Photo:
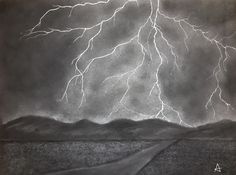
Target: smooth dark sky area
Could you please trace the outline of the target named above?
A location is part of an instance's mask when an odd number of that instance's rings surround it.
[[[197,125],[208,122],[213,122],[223,119],[236,119],[236,57],[236,0],[230,0],[129,0],[111,0],[107,1],[87,0],[0,0],[0,118],[5,122],[26,115],[38,115],[50,117],[67,122],[72,122],[84,118],[100,122],[105,122],[119,118],[127,118],[137,120],[152,118],[160,118],[185,125]]]

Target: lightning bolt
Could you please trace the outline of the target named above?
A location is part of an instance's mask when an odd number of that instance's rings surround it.
[[[149,93],[149,97],[151,95],[155,87],[156,88],[158,89],[158,98],[161,104],[161,109],[157,112],[155,116],[157,117],[161,116],[161,120],[162,119],[169,121],[168,116],[165,115],[164,111],[166,108],[177,114],[177,115],[179,122],[180,125],[183,125],[191,127],[191,125],[184,122],[181,116],[180,112],[179,112],[167,103],[162,99],[162,95],[161,84],[159,80],[159,73],[160,69],[164,62],[163,54],[164,56],[165,54],[161,52],[157,45],[156,41],[156,37],[158,33],[160,34],[162,39],[166,42],[171,52],[175,59],[175,63],[178,69],[179,69],[179,67],[176,60],[178,56],[174,53],[173,48],[174,48],[164,36],[164,35],[157,23],[158,14],[161,14],[162,16],[164,15],[160,13],[160,1],[158,0],[157,2],[157,6],[155,14],[154,22],[152,26],[155,32],[154,35],[154,41],[153,39],[155,49],[160,59],[160,61],[157,67],[155,75],[156,79],[156,80]],[[182,30],[182,27],[181,28]]]
[[[218,35],[212,38],[207,35],[210,32],[201,30],[199,26],[193,25],[189,22],[188,21],[189,18],[181,19],[178,20],[178,19],[173,18],[174,21],[180,23],[182,22],[183,23],[192,29],[193,32],[201,34],[202,37],[207,41],[215,46],[219,52],[220,55],[218,59],[218,63],[217,64],[213,70],[212,75],[215,79],[216,85],[214,89],[212,91],[205,105],[205,108],[208,109],[210,105],[211,106],[213,111],[213,115],[214,119],[216,116],[216,112],[214,107],[212,98],[216,95],[218,94],[218,97],[221,102],[226,106],[228,112],[229,109],[235,110],[234,109],[230,103],[225,100],[222,96],[222,92],[223,92],[222,88],[220,86],[219,74],[222,73],[224,73],[224,71],[227,71],[225,66],[225,62],[228,60],[229,56],[228,50],[230,49],[231,50],[236,51],[236,48],[232,46],[228,45],[224,45],[223,42],[222,44],[223,38],[221,40],[217,40]],[[223,63],[223,67],[221,66]],[[231,37],[233,36],[228,36]],[[224,55],[223,53],[224,50]]]
[[[220,86],[219,74],[225,72],[223,71],[227,71],[226,69],[225,62],[228,60],[229,56],[228,50],[230,49],[234,51],[236,51],[235,47],[229,45],[225,45],[222,43],[223,39],[233,37],[235,34],[235,32],[229,36],[225,37],[224,36],[221,40],[217,40],[218,35],[214,36],[216,37],[210,38],[207,34],[210,32],[201,30],[199,26],[194,25],[189,22],[189,18],[186,18],[178,19],[178,17],[171,17],[161,12],[160,8],[158,8],[157,13],[163,17],[172,21],[172,22],[177,24],[184,34],[185,36],[184,43],[187,50],[188,51],[189,49],[187,45],[188,34],[184,28],[183,25],[189,26],[191,30],[196,33],[200,33],[204,39],[212,44],[214,44],[218,50],[220,54],[217,65],[215,67],[212,73],[212,77],[214,77],[216,82],[216,86],[215,87],[212,91],[205,105],[206,110],[207,109],[211,106],[213,111],[213,116],[216,117],[216,113],[212,100],[213,96],[217,95],[218,93],[219,100],[227,107],[227,111],[230,109],[234,109],[231,104],[224,99],[222,95],[223,91],[221,87]],[[159,28],[157,29],[156,27],[155,31],[159,31],[160,32],[162,37],[166,42],[170,49],[172,54],[175,58],[179,58],[178,57],[175,53],[174,55],[173,47],[164,36],[164,35]],[[166,118],[163,113],[163,108],[164,110],[165,103],[162,102],[162,107],[160,111],[156,114],[158,115],[162,114],[163,117]],[[163,58],[161,53],[159,50],[158,54],[161,60],[161,64],[157,70],[157,74],[161,65],[163,61]],[[158,88],[160,92],[160,86],[158,78],[158,74],[156,75],[157,79],[156,83],[154,85],[158,87]],[[180,121],[180,123],[183,122],[178,111],[174,111],[178,114]],[[159,92],[159,101],[161,99],[161,95]],[[150,95],[154,88],[154,87],[150,90]],[[158,5],[160,2],[160,0],[158,0]],[[222,50],[224,51],[224,57]],[[156,46],[156,50],[158,51],[157,48]],[[222,69],[222,65],[223,63],[223,67]],[[173,110],[172,106],[171,109]],[[178,65],[177,66],[179,69]]]
[[[65,89],[60,100],[69,103],[68,92],[73,83],[77,84],[80,80],[80,88],[81,98],[78,107],[80,109],[86,101],[86,89],[84,81],[87,72],[89,72],[92,64],[97,61],[102,60],[116,53],[118,49],[124,47],[133,42],[135,42],[139,48],[142,54],[142,58],[136,66],[125,72],[118,74],[109,76],[104,79],[102,83],[108,83],[113,79],[117,82],[122,80],[125,81],[125,88],[124,92],[120,97],[117,103],[113,107],[112,111],[107,114],[108,119],[121,108],[133,114],[147,118],[159,118],[171,122],[170,118],[165,111],[169,111],[175,114],[177,122],[181,125],[193,127],[184,120],[181,112],[167,101],[163,97],[162,86],[159,76],[161,67],[173,58],[174,64],[178,71],[181,71],[181,66],[180,64],[181,58],[177,53],[177,49],[165,35],[165,33],[159,23],[159,19],[164,19],[169,21],[178,26],[178,28],[184,35],[183,41],[187,52],[189,51],[188,40],[191,32],[199,34],[207,41],[216,47],[219,52],[219,56],[217,64],[212,72],[212,76],[215,79],[216,85],[210,94],[205,106],[207,111],[211,106],[215,118],[216,112],[214,107],[213,98],[214,96],[218,95],[219,100],[226,106],[228,110],[233,108],[230,103],[225,100],[222,95],[223,91],[220,85],[220,80],[219,75],[227,71],[225,65],[229,58],[229,50],[236,51],[236,48],[223,44],[223,40],[234,36],[234,33],[219,40],[218,35],[213,38],[208,36],[209,31],[203,31],[200,26],[189,23],[189,18],[173,17],[166,15],[161,9],[160,4],[160,0],[149,0],[150,12],[147,18],[140,25],[138,31],[132,35],[132,37],[118,44],[112,48],[106,53],[100,56],[89,58],[88,62],[84,68],[80,68],[79,64],[82,58],[94,48],[94,40],[100,36],[106,25],[111,21],[115,24],[117,14],[121,13],[129,3],[135,3],[140,9],[140,4],[139,0],[127,0],[113,11],[115,12],[107,18],[102,20],[91,26],[87,27],[68,28],[62,29],[54,28],[40,29],[43,22],[49,15],[54,13],[63,9],[68,9],[68,19],[72,16],[77,7],[105,5],[109,4],[113,0],[108,0],[106,1],[98,1],[93,3],[89,2],[83,3],[78,3],[74,5],[55,5],[41,16],[37,24],[27,31],[29,32],[23,36],[23,38],[32,39],[49,35],[53,33],[69,33],[75,31],[79,31],[80,33],[74,40],[74,42],[78,42],[88,33],[92,35],[88,40],[85,48],[77,57],[73,59],[71,64],[74,65],[74,74],[66,84]],[[152,114],[141,113],[127,106],[125,100],[132,86],[130,82],[134,76],[144,65],[146,57],[150,57],[151,61],[158,62],[154,73],[155,75],[155,80],[149,92],[149,97],[151,97],[155,89],[158,93],[157,97],[161,106]],[[145,27],[149,27],[149,33],[146,39],[146,43],[141,42],[141,33]],[[158,45],[158,38],[163,42],[164,42],[170,54],[170,58]],[[189,31],[185,30],[185,25],[191,30]],[[155,51],[150,51],[152,46]],[[149,43],[151,39],[153,43]]]

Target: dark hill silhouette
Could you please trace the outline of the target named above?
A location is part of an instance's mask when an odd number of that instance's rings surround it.
[[[197,129],[197,132],[194,132],[188,136],[193,138],[208,139],[236,139],[236,123],[235,121],[227,120],[222,120],[220,121],[215,123],[211,123],[201,126],[200,125]]]
[[[157,119],[152,119],[140,121],[135,121],[124,119],[115,120],[105,124],[98,124],[91,121],[85,119],[74,123],[64,123],[51,119],[45,117],[28,116],[22,117],[2,125],[2,133],[0,137],[1,139],[12,140],[81,140],[113,140],[129,139],[133,140],[138,139],[169,139],[186,137],[189,138],[214,138],[219,138],[228,139],[235,138],[236,134],[236,123],[229,120],[223,120],[219,122],[205,125],[195,128],[188,128],[172,123]],[[184,134],[188,132],[188,135]]]

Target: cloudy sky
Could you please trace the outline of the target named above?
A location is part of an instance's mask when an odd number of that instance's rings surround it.
[[[72,0],[68,1],[56,0],[49,1],[45,0],[0,0],[0,118],[5,122],[24,115],[39,115],[51,117],[67,122],[72,122],[84,118],[100,122],[104,122],[119,118],[128,118],[136,120],[151,118],[160,118],[173,122],[193,126],[208,122],[212,122],[227,118],[234,119],[236,104],[236,70],[236,0],[230,0],[113,0],[102,1],[92,0]]]

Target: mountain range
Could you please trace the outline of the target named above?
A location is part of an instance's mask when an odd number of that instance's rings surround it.
[[[197,139],[234,139],[236,136],[236,122],[228,120],[224,120],[214,123],[208,124],[193,128],[184,127],[177,124],[172,123],[168,122],[158,119],[152,119],[140,121],[135,121],[124,119],[115,120],[105,124],[99,124],[85,119],[74,123],[63,123],[50,118],[35,116],[26,116],[11,121],[1,126],[0,139],[7,140],[77,140],[143,140],[170,139],[183,138],[190,139],[188,138]]]

